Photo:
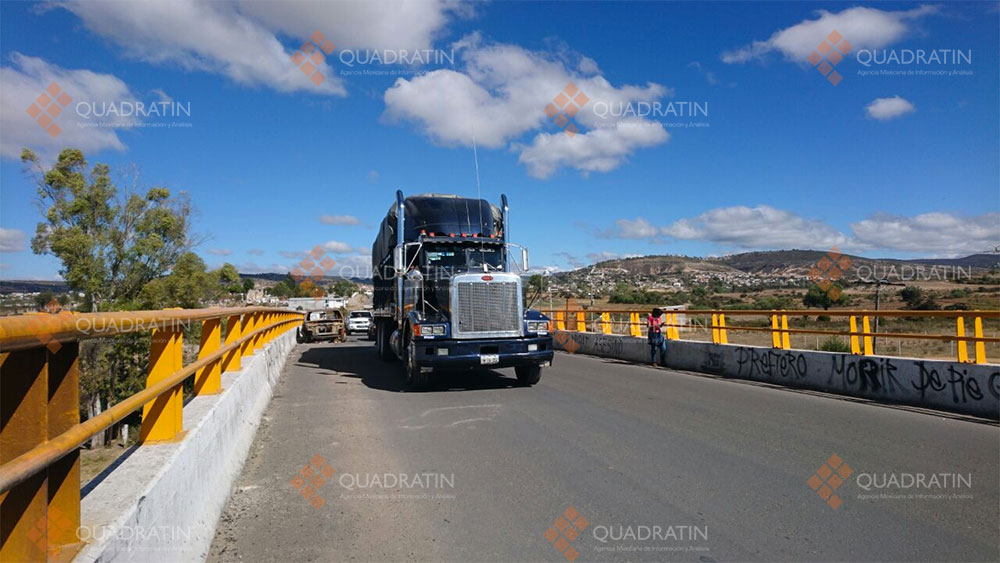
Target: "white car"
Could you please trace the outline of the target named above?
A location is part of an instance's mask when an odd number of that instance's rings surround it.
[[[367,333],[372,321],[372,316],[371,312],[358,310],[349,313],[347,324],[347,334],[358,333]]]

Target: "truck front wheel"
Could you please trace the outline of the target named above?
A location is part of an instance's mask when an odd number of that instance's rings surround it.
[[[429,373],[423,372],[417,361],[416,347],[412,340],[410,331],[407,329],[404,342],[404,356],[403,360],[406,382],[411,389],[421,389],[427,386],[429,378]]]
[[[541,371],[541,366],[537,365],[529,365],[525,366],[519,366],[515,367],[515,371],[518,382],[523,385],[528,386],[534,385],[540,381]]]

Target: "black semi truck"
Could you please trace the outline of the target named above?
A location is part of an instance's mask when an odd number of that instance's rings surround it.
[[[382,222],[372,249],[375,338],[379,356],[386,361],[401,359],[407,383],[412,387],[423,387],[434,370],[513,367],[520,384],[533,385],[539,381],[542,367],[552,364],[553,348],[546,315],[525,308],[521,276],[513,271],[511,261],[517,254],[522,272],[527,270],[527,250],[509,241],[507,198],[504,194],[500,208],[484,200],[437,194],[423,194],[406,198],[397,190],[396,200]]]

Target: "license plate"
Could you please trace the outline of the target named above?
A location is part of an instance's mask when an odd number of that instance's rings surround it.
[[[499,354],[484,354],[480,356],[480,361],[481,365],[490,365],[499,363]]]

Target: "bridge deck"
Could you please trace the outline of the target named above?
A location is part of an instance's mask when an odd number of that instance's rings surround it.
[[[536,388],[517,388],[511,373],[438,375],[431,392],[403,393],[398,364],[382,364],[366,341],[340,345],[301,345],[294,349],[218,529],[208,560],[378,560],[565,560],[543,534],[570,504],[591,522],[573,545],[582,560],[998,560],[1000,430],[994,425],[819,395],[561,353]],[[839,454],[858,474],[972,473],[971,489],[862,491],[854,475],[837,491],[844,504],[834,511],[806,483],[833,453]],[[326,503],[316,510],[289,483],[317,453],[337,471],[318,491]],[[708,537],[695,539],[598,541],[594,535],[622,533],[620,527],[657,526],[683,536],[682,526],[698,526]],[[438,488],[344,488],[400,473]],[[873,499],[858,496],[878,492],[973,495],[969,498]]]

